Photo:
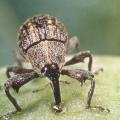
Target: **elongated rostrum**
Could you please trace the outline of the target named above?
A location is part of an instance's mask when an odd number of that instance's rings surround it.
[[[26,20],[24,24],[20,27],[20,30],[18,38],[18,45],[20,49],[19,51],[25,61],[29,62],[32,66],[32,69],[27,69],[22,66],[21,65],[21,60],[18,58],[17,60],[19,64],[18,66],[12,66],[8,67],[6,72],[8,77],[8,81],[4,84],[5,88],[5,92],[7,96],[10,101],[14,106],[17,112],[19,112],[23,109],[19,106],[15,98],[11,95],[10,88],[12,88],[18,93],[20,88],[27,83],[35,78],[42,77],[47,77],[51,82],[55,100],[55,102],[53,106],[53,110],[56,112],[60,112],[62,111],[61,102],[61,95],[59,81],[60,74],[62,75],[66,75],[76,80],[81,83],[81,87],[85,81],[89,80],[91,84],[88,94],[86,108],[91,108],[91,101],[93,94],[95,86],[94,74],[91,73],[92,63],[92,56],[90,52],[88,51],[78,52],[77,54],[67,61],[65,61],[65,54],[68,49],[67,46],[68,38],[68,34],[63,24],[58,20],[54,17],[49,15],[37,15],[39,16],[34,16]],[[88,70],[78,69],[80,68],[70,70],[66,69],[64,69],[64,66],[72,65],[81,62],[83,62],[86,57],[90,58],[89,59],[88,66]],[[12,72],[16,75],[12,76],[10,75],[10,72]]]

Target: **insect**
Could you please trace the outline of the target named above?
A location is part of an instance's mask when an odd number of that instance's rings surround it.
[[[77,80],[81,83],[81,87],[86,80],[92,81],[91,82],[91,86],[89,92],[88,91],[87,103],[86,107],[91,109],[91,101],[93,94],[95,86],[95,84],[94,75],[89,71],[91,71],[92,63],[92,56],[89,51],[80,52],[67,61],[65,63],[65,58],[66,48],[67,44],[68,34],[63,24],[54,17],[53,17],[49,15],[40,15],[38,16],[34,16],[30,18],[21,26],[18,38],[19,39],[18,44],[20,49],[23,54],[24,59],[32,65],[32,69],[26,69],[22,67],[18,66],[14,66],[8,67],[7,72],[7,74],[9,78],[5,84],[4,83],[5,88],[5,92],[8,98],[15,108],[16,112],[20,112],[22,110],[20,106],[18,104],[15,98],[11,95],[10,88],[12,88],[18,93],[20,88],[25,84],[34,79],[34,78],[43,77],[43,76],[48,78],[51,82],[53,90],[55,101],[54,105],[53,106],[53,110],[56,112],[60,112],[62,111],[61,102],[61,95],[59,81],[60,74],[62,75],[66,75]],[[78,69],[71,70],[65,69],[62,67],[66,66],[81,62],[83,62],[86,57],[90,58],[89,59],[88,66],[88,70]],[[16,74],[12,77],[10,77],[10,72],[12,72]]]

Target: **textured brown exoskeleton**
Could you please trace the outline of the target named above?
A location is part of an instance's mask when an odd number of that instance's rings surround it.
[[[92,63],[92,55],[88,52],[80,52],[71,59],[66,62],[65,61],[66,46],[68,37],[68,35],[62,23],[60,22],[55,18],[51,16],[47,15],[41,15],[39,16],[35,16],[31,18],[30,18],[21,26],[19,36],[19,40],[18,44],[23,54],[23,58],[27,61],[32,64],[32,69],[26,69],[22,67],[18,66],[14,67],[8,67],[7,72],[7,74],[9,78],[7,82],[5,84],[5,91],[8,98],[14,106],[15,107],[17,112],[21,111],[21,107],[20,107],[15,99],[11,94],[9,90],[12,88],[17,92],[19,91],[20,87],[21,87],[25,84],[30,81],[34,78],[42,77],[43,76],[48,77],[51,82],[55,99],[55,104],[52,109],[56,112],[58,112],[62,111],[61,104],[61,97],[59,83],[59,78],[60,74],[65,75],[66,75],[77,80],[81,83],[81,86],[85,81],[86,80],[90,80],[91,82],[91,87],[88,93],[87,104],[87,108],[91,108],[91,101],[93,94],[95,86],[95,84],[94,75],[89,71],[91,71]],[[72,70],[62,69],[64,65],[65,66],[71,65],[79,62],[83,62],[86,57],[90,58],[89,59],[88,67],[88,71],[82,69],[78,69]],[[10,72],[16,73],[15,74],[15,76],[11,77],[10,76]]]

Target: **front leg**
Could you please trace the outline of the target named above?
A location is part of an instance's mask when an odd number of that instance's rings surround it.
[[[85,61],[83,60],[88,57],[89,59],[88,66],[88,70],[91,71],[92,67],[92,56],[90,52],[91,51],[82,51],[84,52],[80,52],[74,56],[69,60],[66,62],[64,66],[72,65],[77,63]]]
[[[95,82],[93,78],[95,76],[88,71],[83,70],[81,69],[71,70],[67,70],[63,69],[61,72],[62,75],[66,75],[77,80],[81,83],[81,87],[86,80],[90,80],[91,82],[91,87],[88,93],[87,102],[87,107],[90,107],[91,101],[94,91],[95,87]]]
[[[28,82],[34,78],[39,77],[38,74],[34,73],[36,72],[30,72],[32,73],[27,73],[15,75],[14,77],[9,78],[7,82],[4,84],[5,88],[5,92],[8,98],[15,108],[17,112],[21,111],[21,108],[18,104],[16,100],[11,94],[9,90],[11,89],[9,88],[12,88],[18,93],[20,87],[21,87]]]
[[[62,75],[66,75],[77,80],[81,83],[81,87],[86,80],[90,80],[91,82],[91,86],[88,93],[87,99],[87,103],[86,108],[97,108],[102,111],[105,110],[108,112],[110,112],[110,110],[108,109],[106,109],[100,106],[91,106],[91,102],[93,95],[95,87],[95,84],[94,75],[88,71],[80,69],[72,70],[67,70],[63,69],[61,72]]]
[[[22,67],[18,66],[9,66],[8,68],[7,66],[6,74],[9,79],[11,77],[10,73],[13,72],[11,73],[17,74],[30,73],[34,71],[31,69],[26,69]]]

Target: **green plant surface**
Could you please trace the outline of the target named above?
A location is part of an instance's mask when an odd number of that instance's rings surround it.
[[[102,67],[104,68],[104,72],[100,73],[101,74],[95,76],[96,84],[96,86],[92,101],[92,105],[99,105],[105,108],[111,109],[110,110],[110,112],[104,111],[102,112],[96,109],[85,109],[86,100],[88,91],[90,86],[90,82],[86,81],[82,88],[80,85],[78,81],[65,76],[61,76],[59,80],[66,80],[72,83],[68,85],[61,83],[60,82],[61,89],[63,112],[59,113],[54,113],[52,110],[52,104],[54,103],[54,99],[52,90],[50,85],[46,86],[45,89],[35,93],[32,93],[33,90],[40,88],[44,88],[44,86],[50,81],[45,78],[39,79],[41,78],[35,79],[21,88],[18,94],[11,90],[13,94],[22,108],[22,112],[18,113],[10,118],[12,120],[119,120],[120,118],[120,72],[120,57],[110,56],[96,56],[94,57],[93,66],[93,71],[94,71],[98,68]],[[5,74],[5,69],[7,68],[1,68],[0,71],[0,86],[1,84],[0,91],[0,116],[15,110],[11,103],[9,101],[5,94],[3,86],[7,78]],[[68,68],[82,68],[86,69],[87,62],[83,63],[82,63],[71,66]],[[7,119],[9,118],[4,118]]]

